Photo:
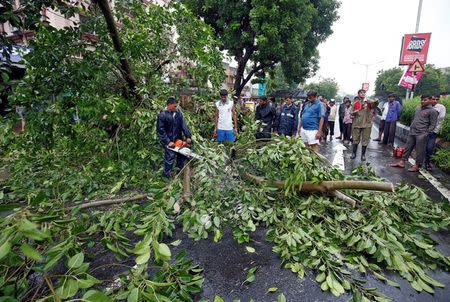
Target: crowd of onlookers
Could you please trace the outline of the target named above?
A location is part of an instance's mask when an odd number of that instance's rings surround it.
[[[320,143],[334,138],[335,121],[339,123],[340,134],[336,138],[342,140],[344,144],[351,144],[351,154],[350,159],[355,159],[360,145],[361,147],[360,159],[365,162],[367,147],[370,141],[373,123],[378,112],[381,113],[378,136],[374,140],[382,144],[393,147],[397,125],[403,107],[395,94],[389,94],[385,102],[380,103],[378,99],[370,99],[366,97],[366,90],[360,89],[352,102],[347,96],[338,109],[334,101],[322,97],[315,91],[308,91],[306,100],[296,105],[291,95],[287,95],[282,102],[276,103],[274,99],[270,99],[266,96],[260,96],[253,114],[259,125],[255,134],[256,140],[267,141],[274,135],[281,135],[293,137],[300,137],[308,147],[318,152]],[[397,167],[403,167],[414,149],[416,150],[416,162],[408,171],[418,171],[423,164],[431,171],[430,159],[433,153],[436,137],[440,130],[445,116],[445,107],[439,103],[440,95],[421,95],[421,105],[417,109],[411,125],[408,139],[404,148],[400,148],[402,159],[390,166]],[[186,138],[189,145],[191,135],[182,114],[177,108],[177,101],[173,97],[168,99],[166,108],[159,113],[157,129],[162,144],[170,148],[165,148],[165,164],[164,173],[167,177],[173,165],[175,157],[180,168],[183,164],[183,157],[172,150],[176,146],[176,141]],[[238,126],[234,101],[228,98],[227,90],[219,91],[220,99],[215,102],[214,137],[220,143],[234,143],[236,139]]]

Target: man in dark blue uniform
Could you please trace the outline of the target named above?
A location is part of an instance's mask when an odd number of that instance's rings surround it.
[[[256,138],[262,140],[266,140],[270,139],[272,130],[277,116],[276,112],[276,108],[270,103],[268,101],[266,96],[259,97],[259,102],[255,110],[255,121],[261,121],[260,129],[256,134]]]
[[[183,140],[183,135],[186,139],[187,146],[191,144],[191,133],[180,110],[178,110],[178,101],[173,97],[169,97],[166,103],[166,108],[159,113],[157,121],[157,131],[160,141],[164,148],[165,155],[164,156],[164,166],[163,175],[169,178],[171,169],[172,169],[175,157],[178,159],[176,165],[179,169],[183,168],[186,157],[169,149],[175,147],[176,140]]]
[[[285,99],[285,102],[282,106],[276,124],[277,131],[279,135],[294,136],[297,134],[298,122],[298,118],[299,114],[298,107],[293,104],[292,98],[290,95]]]

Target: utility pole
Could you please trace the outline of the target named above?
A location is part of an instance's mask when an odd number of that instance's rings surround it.
[[[369,67],[377,64],[383,63],[385,61],[377,61],[379,62],[368,64],[366,64],[357,62],[353,62],[353,64],[358,65],[364,66],[365,68],[365,83],[367,83],[368,79],[368,73]]]
[[[420,20],[421,16],[422,6],[423,0],[419,0],[418,11],[416,20],[415,33],[418,33],[419,31]],[[413,98],[415,92],[408,89],[407,88],[406,95],[406,100]]]

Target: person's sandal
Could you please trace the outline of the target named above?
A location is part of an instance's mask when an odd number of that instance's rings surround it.
[[[413,166],[409,169],[407,170],[410,172],[419,172],[420,169],[419,166],[415,165]]]
[[[392,167],[403,168],[405,167],[405,165],[399,162],[395,163],[389,165]]]

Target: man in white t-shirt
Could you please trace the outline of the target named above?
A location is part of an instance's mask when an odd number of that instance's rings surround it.
[[[228,93],[226,89],[222,89],[219,93],[221,99],[216,102],[215,123],[214,136],[220,144],[225,142],[234,143],[237,132],[237,117],[233,101],[227,98]]]
[[[438,135],[441,129],[446,113],[446,107],[439,103],[440,98],[439,94],[432,96],[432,106],[438,113],[437,123],[433,131],[429,133],[426,147],[425,166],[428,171],[432,171],[432,167],[430,162],[432,156],[434,152],[437,135]]]
[[[387,101],[385,101],[381,107],[382,108],[378,107],[381,109],[382,113],[380,119],[379,129],[378,134],[378,138],[374,139],[374,141],[377,141],[381,143],[382,136],[384,131],[386,121],[386,117],[388,112],[389,106],[389,102]]]

